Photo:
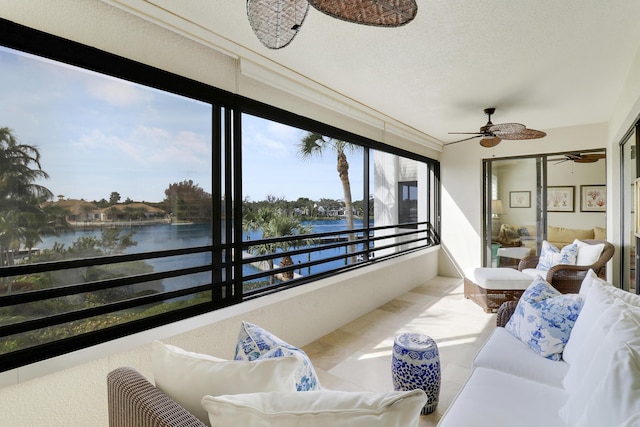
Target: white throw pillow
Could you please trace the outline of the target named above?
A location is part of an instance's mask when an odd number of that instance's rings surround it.
[[[202,421],[208,425],[209,419],[207,412],[201,405],[202,398],[206,395],[224,395],[246,393],[276,391],[296,391],[295,374],[300,365],[299,359],[292,357],[266,359],[254,362],[242,361],[229,361],[206,355],[186,351],[178,347],[156,341],[152,345],[152,362],[155,386]]]
[[[589,269],[585,277],[582,282],[579,290],[579,294],[586,298],[586,296],[589,290],[594,282],[594,280],[598,279],[598,277],[592,269]]]
[[[615,352],[611,363],[605,371],[605,376],[593,391],[585,410],[578,425],[585,427],[618,426],[634,414],[640,411],[640,355],[637,349],[623,343],[621,348]]]
[[[583,351],[583,348],[591,348],[603,339],[607,331],[604,327],[610,326],[617,317],[617,313],[621,308],[620,304],[615,311],[605,312],[614,302],[614,298],[603,286],[600,282],[595,281],[590,286],[589,290],[584,294],[585,302],[578,318],[575,323],[563,353],[563,358],[568,364],[580,363],[580,358],[586,358],[591,355],[591,351]],[[607,317],[610,321],[606,321]],[[585,342],[589,342],[586,346]]]
[[[635,414],[630,417],[623,423],[618,427],[635,427],[640,426],[640,412],[636,414]]]
[[[618,298],[633,309],[635,307],[640,307],[640,295],[635,294],[613,286],[609,286],[606,288],[614,297]]]
[[[601,243],[592,245],[576,239],[573,244],[577,245],[578,250],[577,257],[576,265],[585,266],[591,265],[595,263],[600,257],[605,247],[604,243]]]
[[[369,427],[373,426],[398,427],[418,427],[421,410],[427,402],[427,396],[421,389],[407,391],[399,391],[383,393],[361,392],[326,391],[258,393],[229,396],[206,397],[202,399],[202,405],[208,412],[212,425],[229,426],[272,427]]]
[[[636,351],[640,350],[640,336],[638,332],[640,328],[640,322],[624,308],[619,314],[618,321],[613,324],[604,338],[597,347],[584,350],[592,352],[593,356],[586,369],[581,370],[581,377],[574,389],[565,388],[569,396],[566,402],[560,409],[559,413],[563,421],[570,426],[578,425],[588,405],[595,388],[606,378],[608,368],[614,359],[616,353],[626,346],[630,346]],[[575,367],[571,366],[564,381]],[[599,408],[603,410],[609,410],[605,407]]]

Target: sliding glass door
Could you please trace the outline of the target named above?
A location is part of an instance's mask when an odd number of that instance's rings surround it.
[[[622,189],[623,193],[621,199],[622,244],[620,249],[621,257],[621,271],[620,282],[623,288],[630,291],[638,293],[640,288],[637,284],[640,279],[636,276],[637,248],[639,239],[635,236],[638,226],[636,218],[640,213],[635,211],[637,208],[634,202],[637,198],[637,191],[635,181],[638,175],[637,140],[638,136],[637,125],[621,143],[621,160],[622,166],[621,171]]]
[[[541,241],[544,217],[542,194],[539,190],[543,186],[545,165],[541,157],[527,157],[485,161],[486,178],[485,195],[485,202],[488,213],[486,224],[485,266],[516,267],[520,260],[530,254],[536,254]]]
[[[579,152],[541,154],[534,156],[484,160],[484,214],[484,239],[483,266],[516,267],[524,256],[539,254],[543,240],[548,240],[557,247],[572,243],[574,239],[606,239],[606,167],[604,150],[588,150]]]

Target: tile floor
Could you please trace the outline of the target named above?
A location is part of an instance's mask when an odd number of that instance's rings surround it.
[[[327,389],[350,391],[366,390],[380,392],[393,390],[390,367],[393,341],[397,335],[406,332],[416,332],[428,335],[436,341],[440,352],[442,379],[438,408],[432,414],[421,416],[420,427],[436,426],[439,420],[470,374],[471,361],[481,346],[495,327],[495,314],[487,314],[478,305],[464,298],[462,279],[442,277],[437,277],[388,303],[304,347],[315,367],[322,385]]]

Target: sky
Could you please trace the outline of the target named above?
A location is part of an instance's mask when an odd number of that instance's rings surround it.
[[[0,94],[0,127],[9,127],[20,143],[36,146],[40,153],[42,169],[51,177],[39,183],[67,199],[108,200],[112,192],[119,192],[122,202],[128,198],[135,201],[158,202],[164,199],[164,190],[172,183],[190,180],[211,194],[211,110],[208,104],[0,47]],[[316,201],[322,198],[343,199],[342,187],[336,169],[336,154],[330,151],[319,157],[303,161],[298,155],[296,145],[306,133],[302,130],[243,114],[243,197],[255,201],[265,199],[267,195],[293,200],[304,196]],[[354,200],[362,200],[362,152],[349,154],[351,186]]]

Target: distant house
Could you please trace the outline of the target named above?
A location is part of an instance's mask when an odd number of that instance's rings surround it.
[[[117,204],[103,209],[99,209],[95,212],[99,215],[99,220],[104,221],[110,221],[134,219],[143,219],[162,218],[167,215],[165,211],[161,209],[153,207],[144,203],[134,202],[135,203],[121,204]]]
[[[43,204],[43,208],[57,210],[64,219],[70,223],[81,222],[104,221],[111,221],[135,219],[142,219],[163,218],[167,215],[164,210],[142,203],[117,204],[107,208],[98,208],[95,204],[83,200],[71,199],[61,199],[55,202],[47,202]]]
[[[61,199],[55,202],[46,202],[41,206],[46,209],[57,209],[67,222],[91,221],[99,219],[98,209],[95,204],[84,200],[72,199]]]

